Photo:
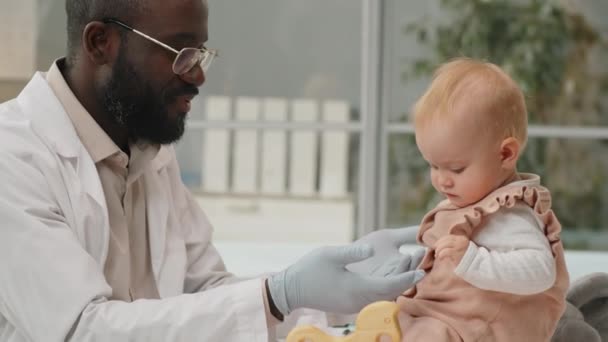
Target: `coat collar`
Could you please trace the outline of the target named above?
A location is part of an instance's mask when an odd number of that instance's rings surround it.
[[[46,80],[45,73],[37,72],[16,99],[26,115],[30,120],[34,131],[42,138],[49,143],[51,149],[64,158],[76,158],[80,157],[84,147],[70,119],[62,105]],[[167,166],[171,161],[171,155],[170,146],[161,146],[157,155],[152,162],[152,166],[155,170],[159,170]]]
[[[61,104],[46,81],[43,73],[37,72],[19,95],[17,100],[24,113],[31,121],[32,128],[41,138],[49,143],[51,149],[61,156],[67,158],[78,158],[83,147],[71,121]]]

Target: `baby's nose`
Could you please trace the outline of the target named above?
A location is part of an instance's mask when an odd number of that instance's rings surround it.
[[[442,176],[440,179],[440,185],[444,188],[450,188],[453,186],[453,182],[451,178],[452,177],[446,176]]]

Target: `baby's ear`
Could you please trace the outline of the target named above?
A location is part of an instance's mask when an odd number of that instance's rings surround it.
[[[520,149],[520,143],[514,137],[510,137],[503,140],[501,144],[500,153],[502,167],[506,169],[515,169],[517,161],[519,157]]]

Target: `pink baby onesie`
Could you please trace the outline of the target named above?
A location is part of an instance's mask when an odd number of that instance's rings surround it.
[[[569,277],[564,260],[563,247],[559,236],[561,226],[551,209],[551,196],[547,189],[539,185],[519,185],[515,183],[501,187],[480,201],[468,207],[459,208],[444,200],[423,218],[418,236],[418,242],[430,248],[419,267],[428,273],[423,280],[396,301],[401,307],[400,321],[404,342],[485,341],[549,342],[559,319],[565,308],[565,296],[569,283]],[[485,290],[475,287],[453,273],[459,262],[447,258],[435,260],[433,247],[440,238],[448,234],[463,235],[472,240],[492,215],[502,209],[511,208],[517,203],[524,203],[530,207],[543,225],[556,264],[556,279],[552,287],[543,292],[531,295],[521,295]]]

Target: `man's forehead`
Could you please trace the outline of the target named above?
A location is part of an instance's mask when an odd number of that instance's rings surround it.
[[[156,34],[158,38],[169,38],[174,40],[187,41],[195,41],[204,42],[207,40],[208,30],[207,25],[208,13],[207,2],[204,0],[143,0],[148,3],[146,7],[138,21],[141,29]]]
[[[208,0],[134,0],[136,1],[140,1],[140,4],[145,8],[153,8],[158,5],[162,5],[166,4],[170,7],[174,7],[178,6],[195,4],[195,5],[199,4],[207,8],[208,6]]]
[[[141,14],[138,21],[146,22],[162,20],[165,21],[173,21],[177,23],[184,21],[196,20],[199,21],[203,19],[206,21],[208,14],[208,8],[206,0],[139,0],[143,1]]]

